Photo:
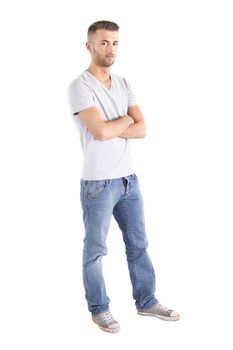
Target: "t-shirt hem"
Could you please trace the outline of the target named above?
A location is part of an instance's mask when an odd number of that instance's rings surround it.
[[[107,180],[111,180],[120,178],[129,176],[135,174],[135,170],[131,170],[120,174],[114,174],[107,176],[87,176],[83,175],[81,176],[81,180],[88,181],[96,181]]]

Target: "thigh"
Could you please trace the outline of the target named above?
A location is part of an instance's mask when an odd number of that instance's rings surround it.
[[[83,220],[85,228],[85,236],[96,242],[103,242],[105,241],[113,211],[113,200],[110,185],[108,181],[109,180],[87,181],[81,180],[81,203],[83,211]]]
[[[147,244],[147,240],[145,226],[144,208],[143,199],[137,177],[129,183],[129,190],[128,194],[121,199],[113,209],[113,214],[119,226],[123,233],[123,237],[126,244],[134,245],[139,246],[144,246]]]

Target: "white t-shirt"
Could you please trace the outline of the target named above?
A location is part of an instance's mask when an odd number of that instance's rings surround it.
[[[69,84],[68,95],[71,112],[72,114],[77,113],[89,107],[97,107],[101,114],[103,120],[112,120],[127,114],[128,106],[136,105],[135,96],[128,82],[123,78],[111,73],[111,86],[109,89],[92,75],[89,71],[85,71]],[[118,137],[104,141],[99,141],[89,132],[84,124],[77,115],[73,115],[79,127],[81,144],[84,155],[84,163],[82,175],[82,180],[99,180],[110,179],[128,176],[134,173],[130,151],[130,139],[126,139]]]

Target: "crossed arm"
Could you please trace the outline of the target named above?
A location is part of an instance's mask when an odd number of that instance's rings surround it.
[[[141,138],[145,137],[146,133],[146,127],[144,117],[142,112],[138,106],[134,105],[129,107],[126,115],[120,117],[114,120],[108,121],[103,121],[100,114],[99,110],[95,107],[88,108],[78,113],[74,113],[74,115],[78,114],[81,120],[97,140],[104,141],[115,137],[130,138]]]

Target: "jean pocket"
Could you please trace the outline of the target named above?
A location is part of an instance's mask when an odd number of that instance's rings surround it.
[[[86,185],[87,187],[87,194],[89,198],[93,198],[92,199],[97,197],[104,193],[105,190],[107,185],[107,181],[103,180],[100,180],[96,181],[88,181]]]

